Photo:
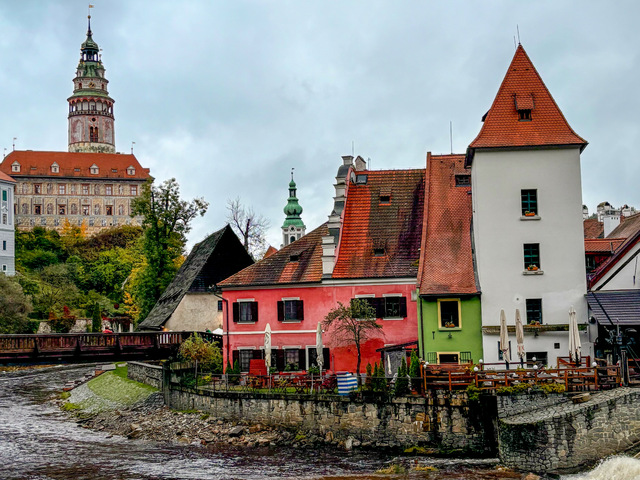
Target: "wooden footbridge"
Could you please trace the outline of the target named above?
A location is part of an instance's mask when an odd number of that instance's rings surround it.
[[[143,359],[162,359],[175,355],[180,344],[195,332],[132,332],[130,333],[79,333],[57,334],[15,335],[0,335],[0,364],[15,363],[46,363],[108,361]],[[207,340],[221,343],[221,336],[202,332],[197,333]]]

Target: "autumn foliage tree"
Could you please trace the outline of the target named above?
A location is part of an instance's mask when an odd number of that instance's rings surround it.
[[[222,355],[219,347],[212,343],[205,341],[199,334],[195,333],[182,343],[179,349],[179,357],[187,361],[195,363],[195,376],[197,380],[198,364],[203,368],[210,368],[215,373],[222,373]]]
[[[357,298],[352,300],[348,306],[346,306],[339,302],[337,307],[331,310],[326,316],[322,324],[328,331],[330,328],[333,341],[336,345],[355,345],[357,356],[357,370],[358,386],[361,387],[361,347],[368,340],[381,334],[382,332],[382,326],[376,322],[375,313],[375,309],[364,299]]]

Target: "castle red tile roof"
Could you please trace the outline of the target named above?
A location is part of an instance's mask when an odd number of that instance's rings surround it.
[[[467,185],[456,186],[456,176],[470,175],[470,170],[464,168],[465,155],[433,155],[427,154],[427,174],[428,182],[425,195],[425,221],[423,227],[420,271],[418,281],[421,295],[474,294],[478,292],[475,275],[471,244],[471,224],[472,216],[471,187]]]
[[[15,180],[8,175],[0,171],[0,180],[7,182],[15,183]]]
[[[142,167],[133,154],[88,153],[78,152],[55,152],[26,150],[28,151],[13,151],[6,156],[0,166],[0,171],[10,175],[15,178],[26,177],[58,177],[65,178],[72,177],[92,179],[128,179],[145,180],[150,178],[150,169]],[[20,172],[12,172],[12,164],[17,161],[20,165]],[[56,162],[59,168],[58,173],[51,172],[51,165]],[[90,169],[95,164],[99,169],[99,174],[91,174]],[[136,170],[133,175],[128,175],[127,170],[131,165]]]
[[[587,145],[586,141],[575,133],[568,123],[530,60],[523,47],[519,45],[493,103],[485,118],[480,132],[470,145],[470,149],[501,147],[522,147],[552,145],[579,145],[583,148]],[[531,120],[519,120],[518,110],[530,110]]]
[[[616,252],[617,250],[626,240],[625,238],[608,238],[604,239],[600,238],[596,238],[594,239],[585,239],[585,253],[588,254],[607,253],[612,254]]]
[[[406,170],[358,171],[358,175],[367,175],[367,182],[363,184],[356,183],[349,186],[337,260],[331,277],[337,279],[417,277],[422,228],[424,197],[425,169]]]
[[[584,237],[586,239],[596,239],[604,237],[604,226],[603,222],[600,222],[595,218],[591,219],[587,219],[583,221]]]
[[[320,282],[322,275],[322,236],[329,234],[326,223],[296,241],[219,283],[220,287],[226,287],[272,285],[280,285],[296,283],[309,283]]]

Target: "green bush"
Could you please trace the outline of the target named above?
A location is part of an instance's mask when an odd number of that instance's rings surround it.
[[[479,401],[481,392],[481,389],[476,386],[472,384],[471,384],[467,386],[466,390],[468,397],[469,401]]]
[[[398,373],[394,389],[395,396],[403,396],[409,394],[409,380],[407,377],[408,373],[406,360],[407,359],[403,358],[398,369]]]

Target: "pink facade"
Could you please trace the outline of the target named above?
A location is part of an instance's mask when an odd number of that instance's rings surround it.
[[[317,285],[268,288],[237,289],[223,291],[224,304],[224,349],[225,366],[230,351],[233,359],[239,359],[240,355],[246,357],[261,358],[259,350],[263,346],[265,326],[269,323],[272,331],[272,349],[277,350],[304,350],[300,357],[300,370],[306,369],[310,362],[308,349],[315,350],[317,325],[324,320],[325,315],[340,302],[347,304],[355,296],[398,297],[406,299],[406,317],[381,318],[377,320],[383,327],[381,335],[366,342],[362,347],[362,369],[364,373],[367,364],[381,361],[381,354],[376,350],[386,345],[395,345],[415,341],[417,337],[417,306],[411,295],[415,290],[415,280],[407,283],[367,285]],[[355,345],[338,346],[332,338],[331,331],[326,331],[323,336],[323,344],[329,349],[328,353],[330,364],[323,367],[335,372],[340,371],[348,371],[355,372],[357,360]],[[279,321],[277,303],[285,299],[298,299],[303,301],[304,319],[300,321]],[[258,305],[257,309],[258,319],[254,323],[233,322],[233,302],[244,301],[254,300]],[[233,352],[252,348],[256,353],[233,354]]]

